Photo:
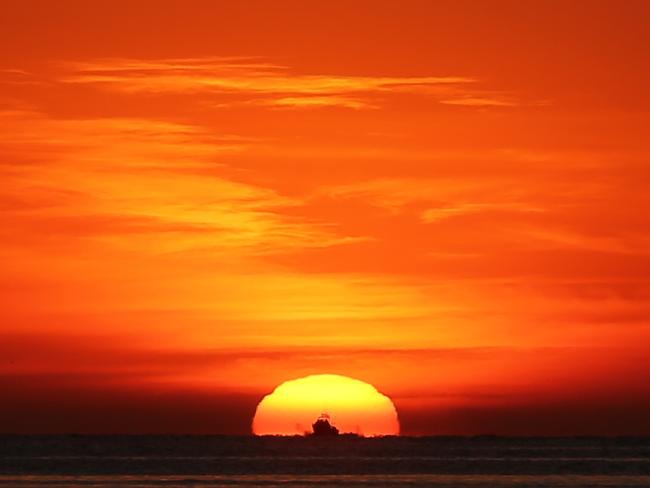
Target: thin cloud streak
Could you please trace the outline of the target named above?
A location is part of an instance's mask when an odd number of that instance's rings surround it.
[[[471,179],[434,178],[426,179],[387,178],[359,182],[325,189],[322,193],[332,198],[342,200],[358,200],[394,213],[399,213],[415,203],[428,207],[421,212],[421,222],[430,223],[459,215],[496,211],[531,212],[544,212],[545,208],[541,203],[537,205],[529,203],[526,196],[514,180],[506,184],[502,181]]]
[[[539,213],[547,211],[542,207],[529,206],[519,203],[493,203],[483,202],[481,203],[462,203],[452,206],[444,206],[436,208],[431,208],[422,212],[421,216],[423,223],[432,223],[462,215],[476,214],[486,212],[510,212]]]
[[[304,109],[322,107],[340,107],[357,110],[362,109],[377,109],[378,105],[363,101],[357,98],[338,96],[313,96],[305,97],[293,96],[267,100],[261,100],[255,103],[262,105],[279,108],[298,109]]]
[[[68,63],[67,67],[72,71],[70,75],[60,78],[61,83],[92,84],[130,93],[188,93],[241,94],[251,96],[255,104],[276,107],[309,108],[336,106],[357,109],[375,108],[376,104],[361,99],[373,94],[410,93],[431,96],[439,96],[465,92],[461,87],[474,84],[476,79],[460,76],[368,76],[305,74],[293,73],[287,66],[252,62],[239,58],[191,58],[148,61],[123,59],[101,60],[91,63]]]
[[[458,98],[454,98],[442,100],[439,103],[450,105],[473,107],[514,107],[520,104],[510,100],[497,98],[479,97],[460,97]]]

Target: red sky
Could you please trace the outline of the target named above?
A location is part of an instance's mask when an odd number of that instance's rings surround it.
[[[325,1],[9,1],[0,17],[0,347],[0,432],[159,432],[248,433],[256,403],[280,382],[313,373],[337,373],[363,379],[394,399],[405,434],[650,434],[650,193],[649,4],[643,1]]]

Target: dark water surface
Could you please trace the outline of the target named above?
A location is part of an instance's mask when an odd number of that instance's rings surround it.
[[[215,487],[222,486],[308,487],[369,486],[494,487],[650,487],[650,438],[514,438],[402,437],[369,439],[348,437],[330,438],[301,438],[197,436],[0,436],[0,486],[87,486],[91,487],[128,486],[134,487],[173,486]]]

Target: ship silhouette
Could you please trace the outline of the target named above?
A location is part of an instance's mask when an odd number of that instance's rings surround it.
[[[330,422],[330,416],[326,413],[322,413],[318,418],[312,425],[312,433],[308,435],[321,437],[338,436],[340,431],[334,426]]]

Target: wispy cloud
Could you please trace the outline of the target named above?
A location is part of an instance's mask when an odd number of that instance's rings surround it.
[[[26,154],[47,159],[50,154],[73,153],[84,162],[84,168],[95,167],[121,169],[142,167],[176,169],[192,167],[218,166],[217,157],[223,154],[244,150],[250,141],[234,135],[216,135],[196,126],[158,120],[134,118],[52,119],[35,112],[19,111],[0,112],[0,133],[2,137],[2,151]]]
[[[619,207],[600,207],[595,195],[604,195],[617,190],[603,181],[594,180],[576,185],[572,179],[550,178],[545,174],[545,185],[543,191],[539,189],[539,182],[532,180],[524,175],[505,177],[499,174],[495,176],[443,178],[388,178],[369,180],[326,188],[321,195],[339,201],[354,201],[384,210],[393,217],[412,216],[421,224],[445,224],[445,239],[455,236],[469,236],[483,228],[499,229],[497,233],[480,237],[483,248],[493,237],[502,249],[509,248],[517,251],[569,253],[576,251],[628,255],[647,255],[650,244],[646,231],[635,213],[622,216]],[[471,256],[471,252],[466,249],[453,248],[455,256]],[[599,207],[600,216],[598,221],[592,220],[588,212]],[[448,250],[429,251],[430,256],[448,256]],[[461,239],[455,246],[471,246],[472,240]],[[530,157],[524,153],[522,161],[527,161]]]
[[[32,73],[21,69],[0,69],[0,84],[17,85],[37,85],[42,83],[42,80],[39,80],[33,77]]]
[[[462,97],[445,99],[440,101],[441,104],[475,107],[513,107],[518,105],[516,101],[502,98],[490,97],[480,97]]]
[[[302,204],[299,200],[283,196],[272,189],[233,180],[213,173],[221,166],[217,158],[224,153],[243,150],[248,143],[234,136],[215,136],[193,126],[143,119],[110,119],[54,120],[31,113],[12,112],[0,115],[0,131],[4,138],[0,150],[5,157],[0,165],[5,185],[1,206],[10,211],[3,216],[6,229],[13,229],[8,239],[15,240],[22,233],[38,235],[46,229],[49,236],[101,235],[105,236],[132,235],[128,240],[118,238],[120,245],[135,246],[144,245],[134,235],[158,235],[159,239],[147,241],[161,252],[191,248],[231,248],[265,253],[305,246],[321,247],[346,242],[352,238],[336,235],[322,223],[308,222],[284,214],[282,210]],[[192,168],[212,168],[211,176],[187,171]]]
[[[127,91],[174,92],[188,90],[228,91],[254,93],[290,93],[308,95],[319,95],[380,91],[416,91],[430,88],[437,85],[455,85],[475,82],[471,78],[459,76],[423,76],[417,77],[353,76],[309,74],[294,74],[289,71],[288,67],[270,64],[260,64],[217,58],[209,58],[202,60],[193,59],[165,60],[154,62],[131,60],[109,60],[92,63],[70,65],[77,72],[63,81],[82,83],[105,83]]]
[[[529,227],[524,230],[529,240],[529,245],[551,248],[558,248],[618,254],[625,254],[650,255],[650,237],[641,233],[609,234],[589,232],[582,232],[572,229],[561,228],[557,226],[548,226],[543,228],[537,227]]]
[[[476,80],[462,76],[365,76],[295,73],[287,67],[243,58],[192,58],[151,61],[128,59],[110,59],[87,63],[71,63],[66,66],[73,72],[61,80],[68,83],[97,84],[113,89],[128,92],[167,93],[196,93],[200,92],[243,95],[260,99],[260,104],[278,107],[300,108],[334,106],[357,109],[373,108],[374,104],[362,98],[372,94],[399,93],[418,93],[426,95],[447,96],[465,86],[473,84]]]
[[[477,186],[469,182],[446,179],[383,178],[363,181],[350,184],[324,188],[323,193],[330,197],[337,199],[355,199],[362,200],[371,205],[391,210],[397,210],[411,203],[416,202],[430,201],[435,199],[443,200]]]
[[[527,202],[521,192],[504,191],[502,182],[496,185],[494,181],[481,181],[453,179],[448,178],[412,179],[400,178],[396,179],[380,179],[339,186],[326,189],[325,193],[334,199],[352,199],[364,201],[368,204],[385,209],[393,213],[398,213],[410,206],[416,205],[422,222],[431,223],[461,215],[488,212],[544,212],[544,207]]]
[[[333,96],[297,96],[263,100],[258,102],[259,104],[278,108],[297,109],[302,109],[320,107],[341,107],[353,109],[366,109],[377,108],[377,105],[371,103],[357,98],[331,95]]]
[[[543,212],[546,210],[539,206],[528,205],[521,203],[495,203],[484,202],[480,203],[460,203],[453,206],[445,206],[427,209],[422,212],[421,218],[424,223],[431,223],[461,215],[475,214],[486,212]]]

